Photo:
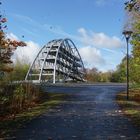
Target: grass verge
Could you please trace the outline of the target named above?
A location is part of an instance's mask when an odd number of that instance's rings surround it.
[[[139,128],[140,128],[140,89],[131,89],[129,93],[129,100],[126,99],[126,93],[124,92],[119,93],[117,96],[117,101],[120,107],[125,115],[132,120],[133,124]]]
[[[31,108],[28,108],[28,110],[26,110],[14,116],[12,116],[3,120],[0,121],[0,140],[3,137],[8,137],[18,129],[22,127],[28,122],[37,117],[46,112],[51,108],[54,106],[55,106],[61,103],[64,99],[66,95],[57,93],[58,94],[50,93],[52,94],[48,93],[45,93],[45,96],[43,96],[42,102]]]

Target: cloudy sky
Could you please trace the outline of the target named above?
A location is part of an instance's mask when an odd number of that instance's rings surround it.
[[[79,51],[86,67],[93,68],[91,67],[96,67],[100,70],[105,71],[115,69],[116,65],[118,65],[125,54],[126,49],[124,40],[122,34],[123,27],[124,21],[124,4],[125,0],[9,0],[3,0],[2,11],[8,19],[8,28],[7,32],[9,37],[23,40],[28,43],[28,47],[17,50],[13,57],[26,58],[31,62],[34,58],[39,49],[44,45],[51,40],[59,38],[69,38],[73,40]]]

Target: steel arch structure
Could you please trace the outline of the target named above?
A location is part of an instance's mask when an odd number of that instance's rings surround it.
[[[65,82],[69,80],[80,81],[84,81],[84,66],[80,55],[75,45],[72,41],[72,40],[65,38],[67,39],[61,39],[53,40],[49,42],[40,50],[30,67],[25,78],[26,81],[29,80],[40,82],[48,82],[52,83],[61,82]]]

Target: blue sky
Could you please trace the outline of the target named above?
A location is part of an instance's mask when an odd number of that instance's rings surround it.
[[[22,56],[28,54],[31,61],[35,56],[38,50],[49,41],[53,39],[60,38],[71,38],[77,47],[82,57],[86,67],[96,67],[100,70],[105,71],[115,69],[116,65],[119,64],[124,55],[125,50],[125,46],[122,34],[123,27],[124,21],[124,4],[125,0],[9,0],[3,0],[2,10],[5,14],[8,19],[8,35],[11,37],[24,40],[28,43],[29,47],[26,47],[25,51],[18,50],[18,53],[23,52]],[[24,38],[21,37],[24,35]]]

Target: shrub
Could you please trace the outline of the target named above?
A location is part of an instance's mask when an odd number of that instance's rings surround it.
[[[7,84],[0,87],[0,116],[4,116],[10,114],[15,114],[21,111],[29,108],[33,106],[39,101],[40,101],[41,97],[41,91],[39,87],[31,83],[22,83],[18,84]]]

